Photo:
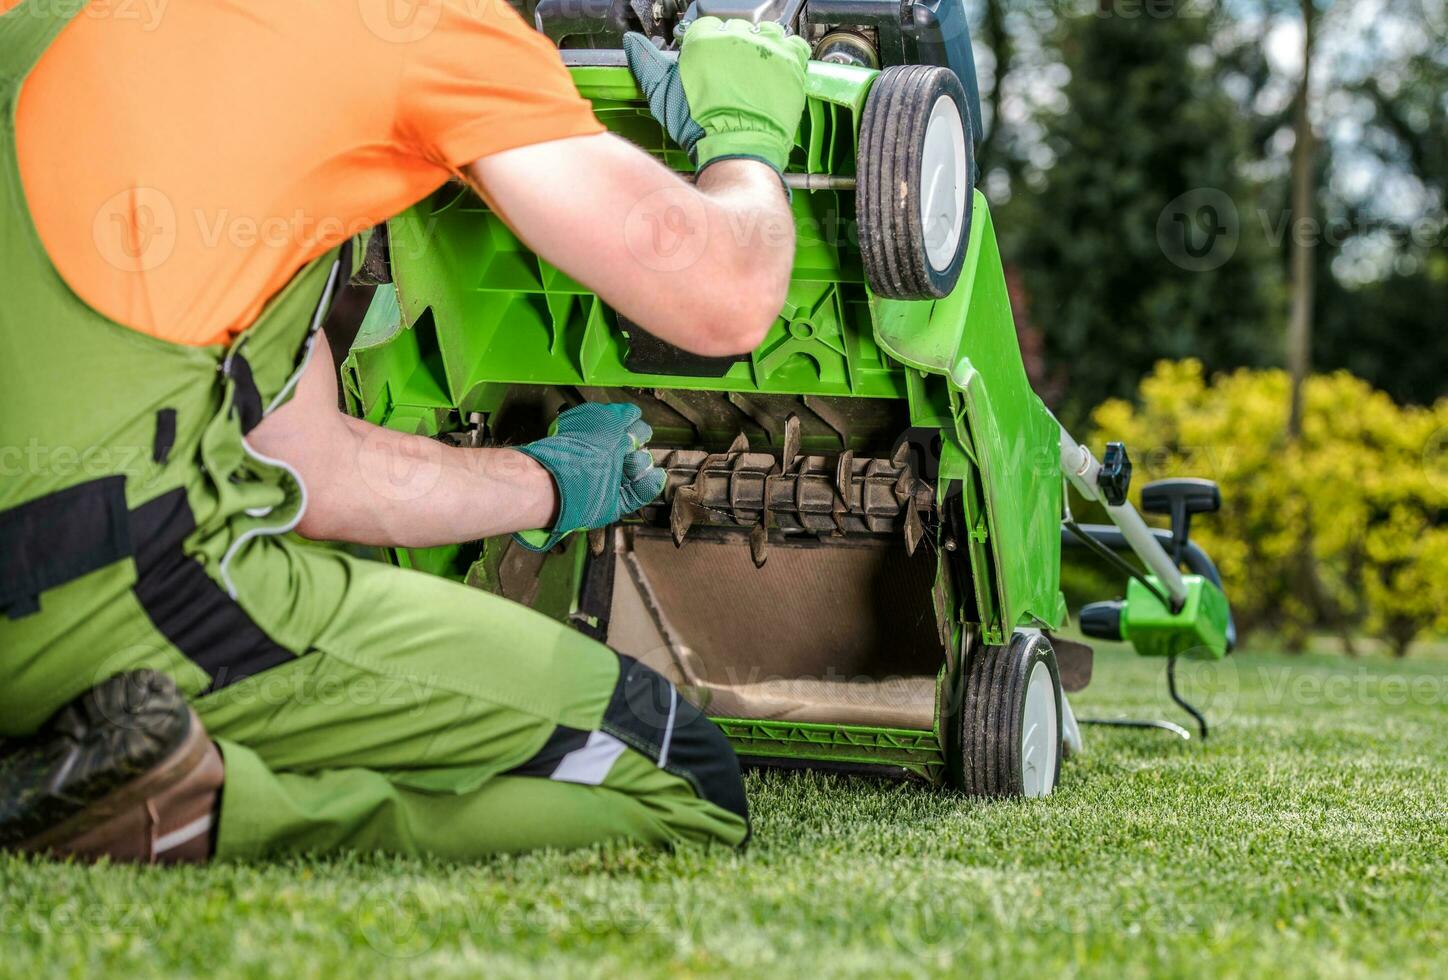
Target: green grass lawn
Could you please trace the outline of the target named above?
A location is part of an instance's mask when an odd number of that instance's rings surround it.
[[[659,853],[624,847],[581,853],[520,856],[465,866],[381,859],[345,859],[179,871],[65,867],[0,857],[0,973],[20,977],[93,973],[351,977],[379,973],[414,976],[745,974],[903,976],[948,972],[963,975],[1237,976],[1448,975],[1448,833],[1443,795],[1448,774],[1448,661],[1242,655],[1219,665],[1190,668],[1184,680],[1219,725],[1209,743],[1184,743],[1160,733],[1087,728],[1087,755],[1066,763],[1057,795],[1031,803],[977,802],[911,785],[774,773],[750,775],[756,837],[748,852]],[[1111,651],[1098,657],[1096,682],[1074,701],[1080,715],[1181,717],[1167,704],[1161,665]]]

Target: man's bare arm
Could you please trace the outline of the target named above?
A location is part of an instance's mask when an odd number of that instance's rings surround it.
[[[292,399],[264,419],[246,438],[257,452],[283,461],[297,470],[308,492],[308,505],[297,531],[306,537],[383,546],[426,547],[551,526],[559,503],[552,475],[528,455],[509,449],[451,447],[425,437],[395,432],[345,415],[337,409],[336,369],[325,341],[319,340]]]
[[[519,235],[544,258],[596,291],[620,313],[662,338],[699,354],[718,355],[753,350],[778,314],[789,280],[794,248],[793,224],[778,176],[770,167],[747,160],[725,160],[708,167],[696,187],[661,166],[640,150],[610,135],[562,140],[499,153],[471,165],[470,176]],[[306,484],[310,504],[297,531],[307,537],[387,546],[426,547],[553,525],[559,503],[555,481],[537,461],[514,450],[461,448],[375,426],[340,413],[336,407],[336,369],[325,343],[319,343],[291,401],[266,418],[247,438],[257,451],[292,465]]]
[[[662,339],[701,355],[726,355],[754,350],[780,312],[789,282],[795,241],[791,212],[778,175],[769,166],[750,160],[721,160],[706,169],[695,186],[673,173],[636,147],[610,133],[552,141],[501,152],[474,162],[466,172],[481,194],[531,249],[600,295],[616,311]]]

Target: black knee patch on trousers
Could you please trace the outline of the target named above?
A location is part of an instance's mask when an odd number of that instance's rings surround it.
[[[588,741],[590,732],[557,724],[545,744],[527,761],[504,772],[505,775],[529,776],[545,778],[550,778],[567,756],[584,748]]]
[[[695,705],[683,698],[666,678],[633,658],[619,654],[620,674],[600,728],[649,758],[665,770],[688,781],[700,797],[748,821],[748,810],[737,756],[723,733]]]

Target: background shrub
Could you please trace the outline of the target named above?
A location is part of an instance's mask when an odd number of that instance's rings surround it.
[[[1401,656],[1423,632],[1448,630],[1448,397],[1430,406],[1402,406],[1346,371],[1312,377],[1304,388],[1303,438],[1293,445],[1285,435],[1290,384],[1284,371],[1241,369],[1208,380],[1199,361],[1159,362],[1141,384],[1135,402],[1111,399],[1093,411],[1091,444],[1099,451],[1107,440],[1126,441],[1137,467],[1136,494],[1147,481],[1170,476],[1206,476],[1221,484],[1223,511],[1194,523],[1193,535],[1218,562],[1241,631],[1271,628],[1299,646],[1314,629],[1336,630],[1350,644],[1353,633],[1364,630],[1384,640]]]

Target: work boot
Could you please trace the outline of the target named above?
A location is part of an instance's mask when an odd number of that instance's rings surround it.
[[[64,706],[32,736],[6,746],[0,762],[0,849],[121,862],[160,863],[200,863],[209,859],[223,775],[221,755],[171,679],[150,669],[113,676]]]

